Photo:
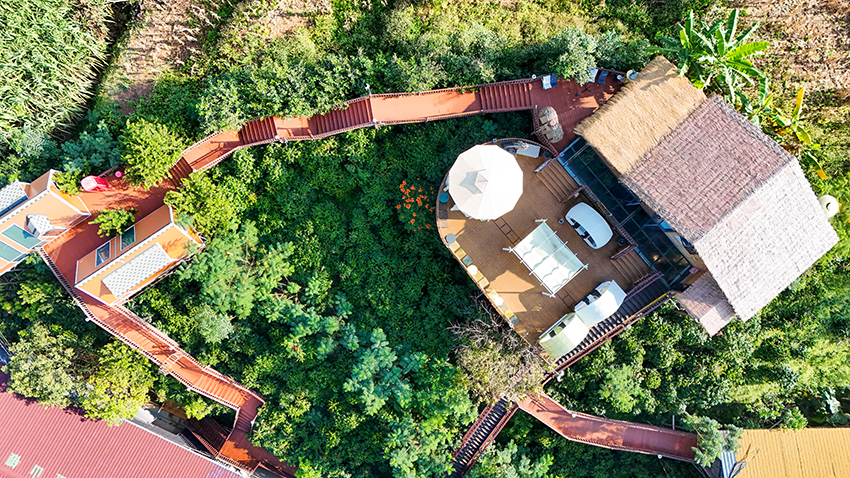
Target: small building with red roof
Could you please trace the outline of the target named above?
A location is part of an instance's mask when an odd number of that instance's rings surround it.
[[[13,393],[5,392],[7,376],[3,376],[0,395],[0,455],[0,478],[244,478],[241,474],[187,447],[183,447],[131,422],[109,427],[106,421],[89,419],[73,409],[45,408],[35,401]]]

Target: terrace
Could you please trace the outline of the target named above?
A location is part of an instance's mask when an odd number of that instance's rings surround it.
[[[615,231],[614,237],[603,246],[595,250],[565,221],[558,223],[572,207],[581,202],[587,203],[606,215],[607,211],[592,193],[583,188],[570,176],[559,162],[541,156],[529,157],[518,154],[516,158],[523,174],[523,193],[511,211],[492,221],[483,221],[466,217],[460,210],[452,210],[455,202],[448,193],[438,199],[437,225],[442,239],[496,309],[506,318],[514,329],[532,345],[536,345],[539,336],[563,316],[573,311],[576,304],[603,282],[614,280],[626,291],[653,272],[635,250],[633,241],[612,216],[607,216],[611,229]],[[540,225],[544,218],[547,224],[586,267],[575,275],[552,296],[516,255],[504,249],[513,247]]]

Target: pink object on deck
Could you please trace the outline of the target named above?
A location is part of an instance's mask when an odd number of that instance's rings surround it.
[[[120,170],[116,170],[114,174],[116,178],[120,178],[122,177],[124,173]]]
[[[107,181],[100,177],[96,176],[88,176],[83,178],[81,182],[82,189],[88,192],[98,192],[111,191],[112,189],[107,182]]]

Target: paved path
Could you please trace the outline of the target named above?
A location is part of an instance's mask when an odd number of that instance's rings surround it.
[[[698,437],[694,434],[642,424],[613,420],[568,410],[544,394],[529,397],[518,403],[519,408],[533,416],[565,438],[578,442],[610,449],[656,455],[693,463],[695,456],[692,447],[696,447]]]
[[[81,199],[93,213],[109,208],[136,208],[141,218],[162,205],[165,193],[182,185],[181,180],[193,172],[211,167],[241,148],[276,142],[319,139],[360,128],[405,123],[417,123],[487,113],[530,110],[535,133],[539,125],[536,113],[546,105],[556,108],[565,138],[553,144],[539,134],[539,140],[555,154],[575,139],[573,128],[598,108],[621,87],[611,74],[604,84],[592,83],[581,85],[573,81],[561,81],[558,87],[544,90],[540,79],[525,79],[468,87],[419,92],[372,95],[345,102],[324,115],[284,119],[276,117],[253,120],[237,131],[218,132],[186,149],[177,163],[171,168],[168,180],[147,191],[136,189],[112,177],[106,178],[114,190],[102,193],[81,193]],[[138,350],[159,366],[163,374],[170,374],[190,389],[237,411],[237,421],[219,453],[225,458],[249,469],[262,465],[278,469],[283,474],[294,474],[294,468],[288,468],[265,451],[251,446],[246,437],[264,401],[258,394],[211,368],[202,366],[174,341],[125,308],[106,306],[78,292],[67,278],[75,278],[77,260],[103,243],[97,234],[97,226],[84,221],[39,251],[42,257],[88,318],[128,345]]]

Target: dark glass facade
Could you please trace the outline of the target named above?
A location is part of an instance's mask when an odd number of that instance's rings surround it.
[[[562,153],[559,160],[572,177],[580,184],[587,185],[637,243],[640,256],[654,269],[662,273],[666,282],[672,286],[686,277],[691,266],[664,231],[663,227],[668,227],[659,217],[650,215],[641,205],[640,201],[630,190],[620,183],[614,174],[592,148],[582,138],[578,138]]]

